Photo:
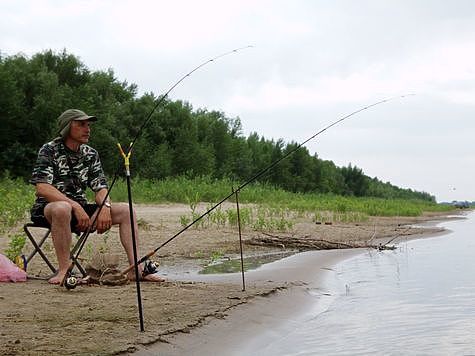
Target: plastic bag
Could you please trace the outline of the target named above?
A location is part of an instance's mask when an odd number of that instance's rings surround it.
[[[27,276],[26,272],[21,269],[17,266],[4,255],[0,254],[0,282],[23,282],[27,280]]]

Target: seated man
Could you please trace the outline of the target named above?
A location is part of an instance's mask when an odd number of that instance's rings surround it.
[[[87,145],[91,133],[90,121],[97,121],[96,117],[87,115],[80,110],[70,109],[62,113],[58,119],[60,137],[42,146],[39,152],[30,182],[35,185],[37,198],[31,210],[31,218],[33,222],[41,224],[49,224],[59,267],[56,275],[49,279],[50,284],[60,284],[64,277],[71,263],[70,256],[70,249],[72,240],[71,231],[84,232],[91,226],[92,230],[96,229],[98,233],[102,233],[110,229],[111,225],[119,224],[120,240],[126,252],[129,264],[133,264],[133,249],[129,210],[127,204],[112,204],[106,201],[97,218],[94,226],[92,226],[97,208],[102,203],[108,192],[108,188],[106,180],[97,151]],[[87,204],[85,192],[88,185],[95,193],[95,204]],[[159,282],[164,280],[156,274],[144,275],[143,280]],[[133,270],[128,274],[129,279],[134,279],[135,275]],[[137,236],[137,225],[134,218],[134,228]],[[142,264],[138,270],[143,269]]]

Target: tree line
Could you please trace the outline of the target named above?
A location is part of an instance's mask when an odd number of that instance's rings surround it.
[[[94,125],[90,144],[99,151],[107,175],[113,176],[122,163],[116,147],[117,142],[129,143],[137,134],[159,97],[151,92],[138,96],[137,86],[117,79],[112,69],[92,71],[76,56],[64,50],[58,53],[48,50],[29,57],[22,54],[10,55],[0,54],[0,175],[29,179],[40,146],[57,136],[57,116],[67,108],[77,108],[100,118]],[[244,137],[239,117],[228,118],[224,112],[200,108],[195,110],[189,102],[166,100],[154,113],[135,145],[131,161],[133,175],[155,180],[177,176],[208,176],[214,179],[229,178],[242,182],[296,148],[298,143],[267,139],[256,132]],[[293,192],[307,192],[330,193],[338,195],[369,196],[388,198],[418,199],[436,201],[429,193],[404,189],[365,175],[362,169],[355,166],[337,167],[331,160],[324,160],[302,147],[260,178],[260,182],[274,185]]]

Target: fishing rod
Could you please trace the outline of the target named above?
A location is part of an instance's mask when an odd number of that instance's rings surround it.
[[[203,67],[217,60],[229,55],[235,54],[243,50],[254,47],[251,45],[247,45],[223,53],[205,61],[195,67],[180,78],[161,96],[159,98],[156,103],[147,115],[128,148],[124,153],[127,157],[130,154],[135,144],[145,128],[151,120],[154,113],[165,100],[171,92],[187,78]],[[98,207],[98,210],[90,226],[85,232],[83,232],[70,254],[72,257],[72,261],[60,285],[70,289],[76,288],[77,280],[71,273],[74,267],[74,262],[79,256],[97,220],[97,218],[105,203],[108,199],[113,188],[117,180],[121,166],[120,164],[114,175],[114,177],[106,195]]]
[[[291,155],[307,143],[334,126],[361,112],[381,104],[397,99],[402,99],[406,97],[416,95],[414,94],[406,94],[404,95],[396,96],[385,99],[379,101],[354,111],[331,123],[304,141],[299,144],[293,149],[280,158],[261,170],[230,193],[209,209],[175,234],[156,248],[148,253],[139,260],[136,264],[141,264],[149,259],[154,255],[162,248],[179,236],[226,201],[227,200],[238,193],[248,185],[256,180],[273,168],[282,161]],[[125,275],[125,274],[131,271],[136,265],[131,265],[120,273]]]
[[[252,44],[244,47],[237,48],[219,55],[204,62],[197,66],[178,80],[175,84],[172,85],[169,89],[164,95],[160,97],[156,104],[147,116],[129,147],[129,148],[126,154],[131,151],[136,142],[144,128],[148,125],[152,115],[162,102],[167,98],[169,93],[173,90],[183,81],[188,77],[190,77],[192,74],[208,64],[228,55],[234,54],[245,49],[253,48]]]

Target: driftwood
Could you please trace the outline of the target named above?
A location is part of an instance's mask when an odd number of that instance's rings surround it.
[[[331,241],[313,238],[309,236],[300,237],[286,236],[277,236],[266,233],[262,233],[263,235],[258,237],[254,237],[246,242],[251,245],[274,246],[284,248],[292,248],[300,250],[322,250],[337,249],[360,248],[372,248],[380,250],[394,250],[396,246],[389,246],[380,244],[376,245],[365,242],[347,242]]]

